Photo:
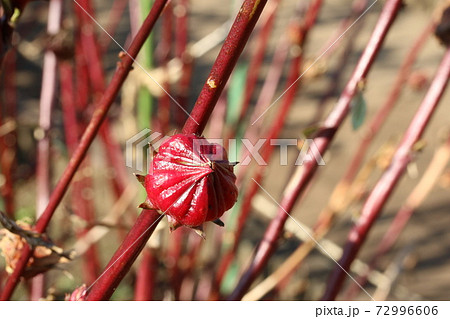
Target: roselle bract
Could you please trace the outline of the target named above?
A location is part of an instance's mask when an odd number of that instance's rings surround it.
[[[143,182],[147,192],[147,200],[144,206],[156,208],[159,212],[167,215],[172,230],[180,226],[185,226],[199,230],[204,222],[214,221],[218,224],[222,224],[219,219],[223,213],[232,207],[237,200],[238,192],[235,184],[236,178],[233,172],[233,165],[228,161],[225,149],[217,144],[212,144],[202,137],[191,134],[176,134],[161,145],[151,164],[150,171]]]

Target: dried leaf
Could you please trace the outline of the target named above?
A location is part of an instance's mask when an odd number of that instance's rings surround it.
[[[32,231],[30,224],[23,221],[16,222],[0,211],[0,223],[6,228],[0,230],[2,237],[0,241],[0,251],[6,262],[6,269],[8,273],[12,272],[20,258],[23,247],[27,244],[34,248],[33,256],[28,263],[27,267],[22,275],[25,278],[30,278],[36,275],[47,271],[63,263],[67,263],[75,257],[74,251],[65,251],[61,248],[53,244],[52,241],[43,235]]]

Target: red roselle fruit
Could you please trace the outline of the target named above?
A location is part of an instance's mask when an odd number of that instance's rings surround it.
[[[221,145],[209,143],[205,138],[192,134],[176,134],[162,144],[154,156],[150,166],[149,174],[145,176],[136,176],[146,189],[148,199],[140,206],[149,209],[157,209],[160,213],[168,215],[170,229],[174,230],[181,226],[192,228],[203,237],[202,225],[206,222],[212,221],[221,226],[223,225],[219,218],[229,209],[233,206],[237,199],[238,191],[235,184],[236,178],[233,172],[234,163],[228,161],[227,152]]]

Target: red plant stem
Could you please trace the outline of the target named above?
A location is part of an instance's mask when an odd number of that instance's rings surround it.
[[[17,132],[15,127],[11,129],[11,131],[0,138],[0,163],[1,171],[5,178],[4,185],[0,189],[1,195],[4,199],[5,203],[5,211],[7,215],[13,218],[15,213],[14,194],[14,171],[16,164],[16,150]],[[4,112],[1,119],[1,125],[4,125],[8,122],[14,126],[16,125],[17,92],[16,83],[16,64],[17,54],[14,49],[7,53],[5,60],[5,68],[4,72],[8,75],[7,79],[3,79],[4,102],[5,106],[4,110],[0,105],[1,110],[0,113]]]
[[[211,115],[211,123],[216,123],[213,125],[209,125],[207,134],[208,138],[213,139],[217,139],[221,138],[223,133],[224,125],[226,118],[227,99],[226,98],[227,87],[225,87],[223,93],[219,98],[215,108]]]
[[[50,192],[50,172],[49,168],[50,156],[50,139],[48,135],[51,125],[51,114],[53,105],[55,100],[56,84],[57,58],[53,51],[47,50],[44,56],[42,82],[40,104],[40,110],[39,125],[43,135],[38,142],[37,155],[37,217],[39,217],[47,204]],[[51,0],[49,6],[49,14],[47,32],[50,36],[59,33],[62,13],[62,0]]]
[[[135,277],[134,294],[134,300],[139,301],[149,301],[153,299],[156,282],[158,265],[158,259],[155,255],[156,252],[147,247],[144,249],[140,263],[136,271]],[[148,92],[142,89],[138,94],[137,117],[144,117],[138,121],[138,125],[139,129],[148,128],[151,114],[152,98]],[[153,1],[149,1],[144,5],[145,1],[137,0],[129,1],[131,35],[133,36],[138,32],[142,14],[141,10],[147,10],[147,7],[151,7]],[[144,63],[144,67],[151,67],[151,63],[152,57],[148,55],[151,54],[151,47],[150,43],[146,43],[140,53]],[[144,106],[147,112],[141,109]],[[149,98],[144,98],[144,96]]]
[[[289,48],[287,38],[282,37],[277,46],[270,66],[251,118],[252,124],[257,118],[271,102],[274,96],[282,75],[283,66],[286,60]],[[211,293],[210,299],[215,300],[218,298],[219,288],[219,283],[221,282],[226,270],[231,262],[233,257],[232,253],[225,256],[223,256],[221,263],[218,267],[217,273],[214,279],[212,292]],[[244,135],[248,140],[256,140],[258,135],[260,137],[259,131],[262,121],[260,121],[251,126],[248,127]],[[240,186],[249,166],[240,166],[237,175],[237,179],[236,183],[239,188]],[[243,158],[250,154],[249,150],[245,148],[241,156]],[[224,105],[223,116],[225,116],[225,111],[226,105]],[[226,104],[226,100],[222,103]],[[216,137],[219,138],[220,134]]]
[[[188,12],[189,0],[179,0],[174,4],[173,12],[175,19],[175,56],[182,61],[182,74],[178,84],[177,100],[179,104],[184,107],[188,107],[188,102],[192,76],[193,64],[193,60],[187,51],[188,37]],[[179,261],[182,255],[182,244],[186,238],[187,234],[184,230],[180,230],[173,234],[174,238],[172,238],[170,247],[167,255],[171,258],[168,269],[169,273],[175,300],[180,300],[181,285],[185,274],[180,268]],[[174,113],[174,120],[177,126],[182,126],[186,119],[186,115],[180,107],[176,106]],[[193,246],[187,248],[193,250]],[[219,103],[217,103],[216,108],[217,109]]]
[[[162,16],[162,21],[161,40],[157,48],[157,55],[161,66],[168,75],[168,65],[171,55],[173,23],[173,9],[171,4],[169,3]],[[167,134],[170,128],[170,118],[171,96],[171,88],[167,77],[162,82],[163,89],[169,94],[163,94],[159,97],[158,104],[157,122],[155,127],[160,132]]]
[[[298,36],[296,44],[300,50],[298,55],[293,58],[289,68],[290,70],[286,84],[287,91],[283,97],[283,102],[275,120],[272,126],[266,136],[269,141],[277,138],[282,130],[286,117],[292,105],[300,84],[299,76],[302,64],[303,56],[302,54],[308,33],[316,21],[318,14],[322,4],[322,0],[313,0],[310,5],[305,15],[305,21],[297,28]],[[251,201],[258,188],[255,182],[250,187],[248,193],[244,198],[241,211],[242,215],[239,219],[238,227],[235,235],[238,242],[247,216],[250,210]],[[263,150],[262,157],[265,162],[268,162],[274,149],[273,145],[269,144]],[[258,182],[262,179],[264,170],[266,166],[258,166],[255,178]],[[253,192],[253,186],[254,184],[256,187]]]
[[[182,255],[182,246],[187,237],[187,234],[184,229],[180,229],[172,234],[171,241],[167,253],[167,269],[170,279],[174,296],[174,300],[180,300],[180,289],[183,277],[182,271],[179,264],[180,258]]]
[[[88,105],[89,101],[90,92],[88,71],[87,64],[82,48],[78,40],[75,49],[75,89],[78,94],[75,97],[76,104],[77,110],[81,112],[84,111],[86,105]]]
[[[255,141],[261,135],[260,131],[263,121],[258,121],[258,119],[265,110],[272,100],[274,96],[283,71],[283,65],[286,59],[289,50],[288,41],[282,37],[273,56],[272,63],[268,72],[263,86],[250,120],[252,124],[247,129],[244,135],[248,140]],[[316,3],[314,5],[310,5],[308,11],[305,15],[305,20],[302,25],[296,23],[296,19],[292,24],[298,34],[296,39],[300,44],[303,42],[302,37],[306,36],[308,28],[311,28],[320,5]],[[244,178],[249,167],[249,165],[244,166],[240,166],[237,175],[237,185],[239,186]],[[246,147],[241,155],[241,158],[245,158],[251,154]],[[289,25],[287,33],[291,30]],[[290,70],[293,71],[291,66]],[[296,84],[292,87],[295,88]]]
[[[260,94],[250,120],[254,125],[249,126],[244,134],[245,138],[254,141],[260,136],[260,131],[263,121],[256,121],[259,116],[263,113],[265,108],[270,104],[275,94],[282,75],[283,67],[286,60],[289,49],[289,46],[285,38],[281,38],[273,57],[271,65],[268,72]],[[245,176],[249,166],[239,166],[239,169],[237,173],[237,182],[238,188],[241,184],[242,180]],[[249,150],[245,148],[240,158],[244,158],[250,154]]]
[[[414,44],[401,66],[392,89],[382,108],[377,113],[370,123],[369,127],[360,143],[354,156],[341,182],[351,182],[355,177],[367,151],[373,139],[381,128],[385,121],[385,120],[394,107],[401,93],[403,85],[407,80],[414,62],[416,59],[419,52],[435,28],[435,22],[431,21],[425,28]]]
[[[366,132],[346,172],[335,188],[335,190],[342,189],[348,189],[355,176],[355,172],[359,167],[368,149],[368,147],[376,135],[380,130],[386,118],[394,106],[400,94],[402,87],[406,81],[412,66],[418,54],[434,28],[434,23],[432,21],[421,34],[414,44],[404,61],[398,72],[398,74],[392,89],[387,98],[386,102],[378,111],[369,125],[369,128]],[[328,228],[332,222],[330,207],[328,206],[320,215],[314,227],[316,233],[320,229]],[[353,291],[360,291],[359,286],[355,285]],[[347,294],[347,299],[351,300],[351,298]],[[285,281],[288,277],[287,275]]]
[[[337,64],[337,68],[330,76],[329,87],[320,100],[316,108],[316,113],[310,123],[310,125],[314,125],[321,120],[326,109],[327,101],[337,94],[345,68],[350,59],[357,36],[363,28],[363,21],[360,21],[358,27],[348,30],[347,40],[344,48],[340,56],[339,61]],[[323,57],[324,60],[333,53],[339,46],[332,45],[343,32],[348,29],[352,22],[354,23],[355,19],[362,15],[367,6],[367,0],[355,0],[352,5],[352,11],[350,15],[342,21],[336,35],[329,40],[324,48],[321,52],[323,52],[327,49],[329,49]]]
[[[207,80],[197,100],[193,109],[182,130],[183,133],[192,133],[201,134],[222,91],[253,29],[263,9],[268,0],[248,0],[243,2],[242,6],[220,51]]]
[[[339,86],[342,81],[342,77],[349,61],[353,50],[354,41],[357,37],[357,33],[362,29],[360,27],[352,32],[350,37],[345,45],[345,47],[341,53],[339,58],[339,62],[337,63],[337,67],[334,71],[330,76],[329,86],[327,90],[321,97],[316,108],[315,114],[313,118],[309,123],[310,127],[316,125],[322,119],[324,114],[326,110],[327,102],[337,94],[340,88]]]
[[[157,267],[157,263],[158,261],[154,253],[148,247],[143,251],[141,263],[138,269],[136,277],[135,292],[135,301],[151,301],[153,298],[156,277]]]
[[[168,63],[170,61],[173,42],[173,17],[174,19],[173,7],[170,2],[162,15],[161,34],[160,40],[156,48],[155,53],[156,59],[159,63],[165,74],[169,74]],[[167,271],[174,295],[174,300],[179,300],[180,275],[180,270],[178,266],[178,259],[181,255],[181,247],[183,240],[183,230],[174,233],[171,242],[171,248],[169,246],[165,255],[173,262],[168,262]],[[168,77],[165,77],[161,84],[165,92],[158,98],[157,109],[157,115],[154,120],[153,126],[156,130],[165,134],[169,133],[171,121],[171,94],[172,96],[171,87]]]
[[[129,2],[125,0],[115,0],[112,5],[111,9],[109,11],[109,15],[106,21],[108,21],[110,24],[106,27],[107,33],[103,32],[100,34],[98,42],[99,42],[100,48],[101,53],[105,53],[108,47],[112,40],[109,35],[114,35],[121,21],[121,17],[123,14]]]
[[[95,33],[93,18],[95,19],[95,14],[91,0],[80,0],[75,5],[75,12],[79,21],[78,28],[78,33],[79,39],[76,44],[81,48],[79,59],[85,59],[86,65],[85,72],[80,71],[80,75],[84,76],[82,80],[89,84],[86,89],[91,89],[93,97],[94,103],[98,101],[105,91],[106,81],[101,58],[101,49]],[[100,129],[100,137],[107,155],[106,157],[109,165],[114,172],[114,175],[109,176],[113,190],[118,199],[124,191],[129,180],[127,174],[121,149],[110,129],[109,123],[109,119],[106,117]],[[86,99],[85,104],[81,105],[83,114],[89,114],[88,104],[90,100]],[[121,227],[118,234],[121,241],[125,234]],[[89,179],[84,181],[89,184]],[[88,121],[85,119],[86,125]]]
[[[186,51],[188,40],[188,10],[189,0],[178,0],[178,4],[177,2],[174,9],[174,14],[176,18],[175,39],[176,39],[175,48],[175,54],[178,58],[182,58]]]
[[[118,64],[116,71],[108,87],[97,105],[92,118],[83,135],[78,146],[51,195],[48,205],[37,222],[35,230],[40,233],[45,231],[55,210],[61,201],[72,179],[85,156],[89,147],[94,139],[103,121],[106,117],[107,112],[114,101],[122,85],[131,69],[134,60],[157,20],[165,5],[168,0],[156,0],[149,14],[145,20],[140,30],[128,49],[127,53]],[[8,300],[11,296],[32,253],[30,246],[25,246],[14,271],[8,279],[3,290],[0,300]]]
[[[130,268],[143,248],[145,247],[146,243],[157,226],[159,221],[163,216],[154,211],[146,210],[144,209],[137,219],[132,229],[128,234],[106,267],[104,272],[100,276],[87,293],[86,300],[90,301],[95,300],[107,300],[111,297],[119,283]]]
[[[363,207],[361,215],[357,223],[350,232],[341,258],[339,264],[343,269],[347,271],[359,251],[376,219],[379,215],[382,209],[404,172],[407,165],[411,160],[411,154],[413,145],[417,142],[423,133],[434,111],[435,111],[448,82],[450,74],[450,49],[447,49],[432,83],[427,93],[395,153],[390,166],[380,179],[367,199]],[[334,300],[336,297],[344,281],[346,274],[341,268],[336,267],[331,276],[322,300]]]
[[[388,0],[385,5],[369,41],[357,65],[338,102],[314,140],[320,154],[324,154],[338,129],[341,125],[349,111],[351,102],[358,89],[358,84],[361,80],[365,79],[382,45],[384,39],[402,4],[402,0]],[[270,257],[274,252],[276,248],[276,243],[282,232],[286,221],[293,207],[300,195],[306,188],[317,168],[317,161],[306,161],[304,165],[297,168],[297,171],[291,179],[284,192],[280,207],[275,218],[270,223],[258,247],[251,264],[242,276],[237,286],[229,298],[231,300],[240,300],[267,263]],[[313,154],[309,154],[314,158]]]
[[[380,258],[383,255],[390,250],[397,240],[402,231],[405,227],[410,218],[414,212],[416,208],[408,203],[406,203],[398,212],[395,217],[390,226],[381,240],[375,251],[375,255],[374,256],[369,264],[375,264]],[[448,150],[450,147],[450,140],[448,140],[446,144]],[[412,201],[416,201],[415,197]]]
[[[72,68],[70,64],[66,62],[61,62],[59,67],[61,87],[61,102],[63,110],[64,128],[67,148],[70,156],[72,155],[78,144],[80,128],[77,119],[77,114],[74,101],[73,76]],[[89,225],[93,224],[95,220],[95,210],[92,200],[88,198],[83,194],[83,190],[88,190],[92,189],[92,182],[90,178],[85,176],[73,183],[71,201],[72,199],[72,207],[77,215]],[[96,245],[91,245],[84,256],[83,261],[83,276],[85,282],[90,282],[96,279],[99,273],[100,268],[100,264]],[[85,229],[77,232],[77,238],[82,236],[88,231]],[[81,167],[88,167],[87,158]]]
[[[81,9],[79,4],[93,17],[93,10],[89,1],[84,1],[75,6],[75,12],[78,16],[79,24],[75,51],[76,68],[77,66],[76,80],[78,101],[77,105],[73,105],[74,93],[72,87],[72,71],[69,65],[62,63],[60,68],[62,84],[63,111],[66,136],[69,154],[73,154],[78,144],[79,136],[78,132],[82,132],[88,122],[87,118],[88,114],[87,109],[89,102],[89,93],[93,91],[95,100],[104,92],[105,83],[102,66],[99,60],[100,51],[94,33],[92,21]],[[89,225],[95,224],[95,209],[92,200],[86,198],[83,194],[83,189],[88,190],[92,189],[92,182],[89,177],[85,176],[73,184],[72,201],[75,213]],[[100,263],[96,245],[92,245],[85,254],[83,262],[85,282],[91,282],[96,279],[100,271]],[[121,178],[112,178],[112,183],[117,197],[121,196],[125,181],[121,173],[124,165],[116,164],[116,170]],[[109,144],[109,139],[104,137],[105,125],[109,119],[105,119],[105,122],[101,128],[101,136],[105,145]],[[122,158],[114,156],[112,151],[107,151],[110,163]],[[78,106],[78,111],[85,116],[78,124],[75,106]],[[77,237],[83,236],[87,230],[82,230],[77,233]],[[88,158],[87,157],[82,167],[89,167]]]
[[[15,132],[11,132],[0,138],[0,165],[2,174],[4,175],[5,181],[3,185],[0,188],[1,195],[4,200],[5,209],[5,213],[10,217],[14,217],[14,194],[13,169],[15,165],[15,161],[16,155],[14,138]],[[5,125],[8,121],[10,123],[14,121],[12,118],[7,118],[1,121],[1,125]]]
[[[394,106],[400,94],[401,88],[406,81],[412,66],[421,48],[433,30],[433,23],[430,23],[425,29],[419,37],[406,58],[400,69],[392,90],[391,90],[385,103],[378,111],[369,125],[369,127],[354,156],[348,168],[347,174],[352,171],[356,171],[359,167],[364,156],[368,149],[368,147],[382,126],[382,124]],[[328,206],[320,215],[313,229],[318,233],[320,229],[328,228],[332,221],[329,208]],[[351,183],[355,176],[352,172],[347,178],[343,177],[335,188],[336,189],[343,187],[347,188]],[[295,272],[293,271],[284,277],[283,282],[289,282],[289,277]],[[355,285],[353,291],[360,291],[359,286]],[[324,96],[320,103],[324,103],[326,96]],[[346,299],[351,300],[352,298],[347,295]],[[339,65],[340,67],[346,63],[341,62]],[[348,56],[348,52],[344,52],[344,56]],[[282,285],[280,283],[277,288],[280,289]],[[352,41],[348,43],[351,45]],[[316,118],[319,120],[320,116]]]
[[[344,19],[334,33],[323,46],[320,52],[324,53],[323,57],[326,58],[334,53],[338,48],[338,46],[333,45],[342,35],[358,17],[361,17],[361,15],[367,8],[369,0],[355,0],[352,4],[351,12],[349,16]],[[369,4],[375,4],[372,0]]]
[[[267,49],[267,45],[271,31],[272,31],[277,10],[280,0],[275,0],[270,3],[269,11],[265,12],[267,18],[259,32],[255,51],[252,55],[252,58],[249,64],[248,73],[246,81],[246,86],[244,91],[244,95],[239,116],[234,126],[234,132],[238,129],[242,123],[249,107],[251,98],[257,83],[259,72]],[[230,136],[224,140],[227,140],[233,137],[233,133],[230,133]]]
[[[414,45],[400,68],[398,75],[391,91],[384,105],[378,111],[369,125],[369,128],[359,145],[346,174],[351,171],[358,169],[364,156],[367,151],[369,146],[373,139],[380,130],[384,121],[394,106],[400,94],[401,88],[406,81],[412,66],[417,56],[425,41],[427,40],[433,29],[433,23],[427,26]],[[333,220],[331,214],[329,205],[320,215],[313,228],[316,234],[321,232],[330,226]],[[352,173],[345,179],[345,174],[335,188],[336,189],[343,187],[348,188],[356,175]],[[295,270],[293,270],[284,277],[283,281],[278,284],[277,289],[282,290],[284,284],[289,282],[289,278],[294,274]],[[352,300],[353,292],[357,292],[361,291],[359,286],[354,284],[351,290],[345,299]],[[343,53],[345,57],[349,55],[347,48]],[[326,95],[321,100],[321,104],[325,102]],[[339,66],[346,65],[342,61]],[[349,46],[353,43],[349,41]],[[360,284],[363,285],[362,278]],[[337,81],[337,79],[332,80]]]
[[[322,0],[312,0],[308,9],[305,15],[305,19],[303,23],[299,24],[296,31],[297,37],[295,44],[299,52],[292,60],[289,68],[290,72],[286,84],[287,93],[283,96],[283,102],[274,122],[266,136],[268,141],[272,141],[278,137],[283,127],[287,115],[292,105],[300,84],[299,78],[303,57],[303,51],[306,40],[307,34],[314,24],[316,20],[322,4]],[[251,210],[251,203],[259,188],[257,183],[250,183],[249,187],[243,197],[243,201],[239,215],[238,222],[233,238],[233,245],[231,250],[224,255],[223,261],[220,265],[216,280],[217,280],[216,286],[219,286],[222,279],[231,263],[233,257],[236,253],[245,224]],[[262,157],[265,162],[268,162],[274,150],[274,145],[268,143],[263,150]],[[261,165],[256,168],[254,179],[260,184],[263,177],[264,171],[267,166]]]
[[[94,31],[94,27],[92,19],[80,8],[80,6],[92,16],[94,15],[90,0],[79,0],[79,5],[75,4],[76,13],[80,22],[80,39],[82,51],[87,62],[87,68],[90,81],[94,93],[95,101],[103,94],[106,85],[105,77],[100,56],[100,49]],[[128,182],[127,173],[125,168],[122,153],[119,145],[110,131],[108,118],[105,120],[100,130],[100,136],[106,149],[107,157],[110,165],[114,170],[117,176],[113,180],[113,184],[117,197],[121,195],[125,189]]]
[[[80,75],[84,76],[84,81],[90,84],[87,88],[92,90],[94,103],[96,103],[105,91],[106,81],[101,58],[101,49],[95,33],[94,23],[92,17],[95,19],[95,14],[91,0],[80,0],[75,5],[75,12],[79,21],[78,28],[78,33],[79,39],[76,43],[81,49],[79,58],[86,60],[86,72],[80,71]],[[125,190],[126,186],[129,181],[124,163],[123,155],[120,146],[111,131],[108,118],[106,118],[100,129],[100,137],[105,150],[107,160],[109,165],[114,173],[108,176],[111,181],[112,189],[118,199]],[[88,107],[89,100],[85,100],[86,103],[82,105],[83,108],[82,113],[87,115],[90,111]],[[126,234],[120,226],[118,234],[121,241]],[[121,219],[117,223],[119,224],[123,223]],[[92,280],[87,281],[92,283]]]
[[[180,277],[180,289],[179,296],[180,300],[193,300],[194,296],[193,290],[190,298],[186,298],[187,293],[182,294],[184,286],[186,286],[187,282],[189,287],[189,282],[195,282],[195,267],[197,263],[200,259],[198,258],[201,248],[205,241],[202,238],[191,232],[187,235],[188,237],[187,242],[187,246],[190,250],[181,256],[182,260],[183,267],[179,267],[182,273]],[[190,289],[185,289],[186,293]]]
[[[65,129],[64,133],[69,153],[73,153],[78,143],[79,135],[79,129],[77,121],[77,113],[75,107],[74,96],[75,98],[72,76],[73,74],[71,65],[65,61],[59,63],[60,84],[61,90],[61,98],[63,113],[63,117]]]
[[[188,37],[188,12],[189,0],[179,0],[174,9],[174,13],[176,17],[175,40],[176,38],[175,47],[175,55],[180,58],[183,64],[182,67],[182,74],[178,86],[178,95],[177,100],[180,105],[187,108],[189,101],[189,96],[193,67],[193,59],[187,51]],[[186,115],[181,108],[177,107],[175,115],[175,122],[178,126],[182,126],[186,119]]]
[[[422,177],[408,197],[392,221],[389,227],[380,241],[369,263],[368,269],[359,277],[357,281],[360,285],[351,284],[346,293],[346,299],[350,300],[360,292],[360,287],[365,285],[372,271],[376,268],[381,257],[389,251],[394,245],[414,213],[420,205],[430,193],[444,170],[450,158],[450,137],[444,145],[439,148],[430,162]]]
[[[259,50],[258,57],[253,60],[258,60],[257,63],[261,64],[264,54],[264,50],[267,43],[269,33],[272,23],[265,23],[264,33],[262,36],[264,41],[260,41],[258,46]],[[223,111],[221,114],[221,110],[225,111],[226,105],[225,98],[224,94],[220,94],[218,102],[216,102],[216,106],[221,105],[224,107],[215,110],[219,112],[218,116],[224,116]],[[222,128],[223,121],[215,121],[216,125],[211,126],[211,130],[215,131],[214,135],[218,137],[220,136],[219,132],[221,132]],[[185,91],[188,87],[188,80],[183,76],[181,80],[180,86],[181,92]],[[269,14],[269,21],[273,22],[274,18],[275,9],[279,1],[277,0],[276,5],[272,6],[271,11]],[[181,278],[176,278],[181,274],[178,274],[176,269],[172,270],[174,277],[172,281],[176,283],[180,282]],[[183,56],[182,53],[181,45],[176,47],[177,51],[177,55]],[[178,285],[175,290],[175,294],[177,298],[177,292],[179,293],[180,286]],[[257,71],[253,80],[256,84],[257,76]],[[259,65],[253,64],[252,65],[253,68],[259,68]],[[183,37],[180,33],[180,36],[183,40],[182,44],[186,44]],[[181,28],[177,28],[178,32],[181,33],[183,29]],[[181,244],[181,241],[172,248],[177,250],[175,246]],[[246,89],[246,93],[250,93],[250,97],[252,93],[247,90]],[[183,75],[187,74],[183,71]],[[181,24],[185,21],[180,21]],[[181,100],[181,105],[184,105]],[[222,99],[222,105],[220,102]],[[179,253],[181,251],[178,249]],[[252,89],[253,91],[254,84]]]
[[[56,55],[53,51],[47,50],[44,55],[42,82],[40,98],[40,106],[39,123],[40,129],[43,135],[38,141],[37,150],[36,189],[37,193],[36,197],[37,201],[36,206],[36,217],[39,218],[47,205],[50,195],[51,182],[50,179],[50,140],[49,133],[51,126],[52,109],[55,101],[56,85],[57,59]],[[54,36],[59,32],[62,18],[62,0],[50,0],[49,7],[47,31],[49,36]],[[44,274],[40,274],[32,279],[31,294],[31,300],[38,300],[43,296],[45,287]]]
[[[183,133],[187,134],[192,133],[201,134],[205,126],[221,92],[229,77],[262,10],[267,1],[263,0],[250,0],[244,2],[225,42],[213,66],[209,77],[203,88],[191,114],[193,117],[188,119],[183,129]],[[99,278],[92,286],[86,297],[86,300],[108,300],[117,286],[128,271],[147,241],[156,226],[160,216],[156,211],[143,210],[136,222],[129,232],[123,243],[118,249],[109,264],[114,266],[107,268],[108,274]]]
[[[100,129],[100,136],[102,140],[103,144],[105,148],[110,167],[113,168],[115,175],[111,177],[114,187],[117,198],[119,198],[126,188],[127,183],[129,183],[129,180],[125,166],[123,164],[125,161],[119,144],[115,138],[110,128],[108,119],[105,120]]]

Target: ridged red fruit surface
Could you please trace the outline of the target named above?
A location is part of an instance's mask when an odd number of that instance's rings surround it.
[[[217,144],[212,144],[202,137],[191,134],[178,134],[173,136],[161,145],[151,164],[150,172],[145,178],[145,186],[150,204],[161,212],[168,215],[173,229],[182,226],[197,228],[207,221],[214,221],[221,217],[223,213],[232,207],[237,200],[238,192],[235,184],[236,178],[233,172],[233,165],[229,163],[225,149]]]

